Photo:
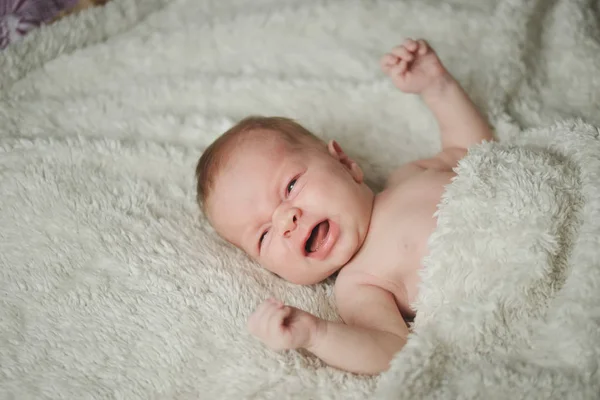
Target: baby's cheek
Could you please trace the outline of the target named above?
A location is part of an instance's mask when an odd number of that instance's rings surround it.
[[[281,276],[286,267],[289,257],[286,257],[285,249],[278,240],[275,239],[270,241],[265,259],[264,260],[263,266],[270,271],[275,274]]]

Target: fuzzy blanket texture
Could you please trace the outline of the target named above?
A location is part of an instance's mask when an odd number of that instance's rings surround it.
[[[453,398],[476,399],[594,399],[600,392],[600,139],[600,2],[592,0],[304,1],[290,0],[114,0],[105,7],[90,10],[36,30],[0,53],[0,398],[253,399],[388,399]],[[337,319],[331,282],[300,288],[274,278],[216,237],[195,206],[193,170],[201,151],[220,133],[247,114],[291,116],[325,138],[336,138],[363,166],[372,185],[379,188],[387,172],[399,164],[432,154],[440,145],[435,121],[418,98],[397,92],[379,70],[378,57],[406,37],[426,37],[489,119],[501,141],[472,148],[440,203],[438,228],[431,239],[413,334],[388,371],[378,377],[357,376],[330,368],[306,352],[271,352],[246,333],[246,317],[270,294],[324,318]]]

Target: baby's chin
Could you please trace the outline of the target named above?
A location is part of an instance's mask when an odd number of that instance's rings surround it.
[[[327,264],[315,265],[309,266],[300,277],[295,277],[289,280],[290,282],[302,285],[310,285],[320,283],[335,275],[351,261],[361,248],[361,242],[357,236],[355,241],[351,243],[339,243],[345,247],[340,246],[332,257]]]
[[[343,266],[331,268],[324,271],[311,271],[298,276],[291,276],[286,279],[285,277],[283,278],[290,282],[299,285],[312,285],[320,283],[326,280],[337,273]]]
[[[355,252],[350,251],[343,254],[339,253],[326,262],[311,263],[310,265],[303,265],[291,271],[302,271],[299,273],[291,274],[287,277],[281,277],[292,283],[300,285],[311,285],[321,283],[339,272],[354,256]]]
[[[266,266],[266,268],[288,282],[300,285],[311,285],[320,283],[326,280],[338,272],[350,262],[359,251],[363,241],[358,232],[354,235],[344,235],[339,238],[343,239],[337,242],[331,253],[325,260],[316,260],[308,261],[308,257],[300,261],[299,265],[286,264],[286,271],[277,271]]]

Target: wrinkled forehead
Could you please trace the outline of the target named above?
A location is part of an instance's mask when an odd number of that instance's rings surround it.
[[[259,137],[240,140],[229,149],[226,160],[216,175],[213,187],[207,201],[207,212],[210,222],[221,236],[239,246],[240,237],[249,226],[255,223],[257,216],[267,212],[270,192],[274,190],[274,183],[284,164],[285,159],[290,155],[290,149],[286,141],[275,136],[269,137]]]

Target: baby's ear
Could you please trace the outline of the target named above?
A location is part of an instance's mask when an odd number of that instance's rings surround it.
[[[331,156],[332,156],[346,167],[354,179],[358,183],[363,183],[364,175],[362,170],[357,163],[348,157],[341,147],[335,140],[331,140],[328,144],[328,150]]]

